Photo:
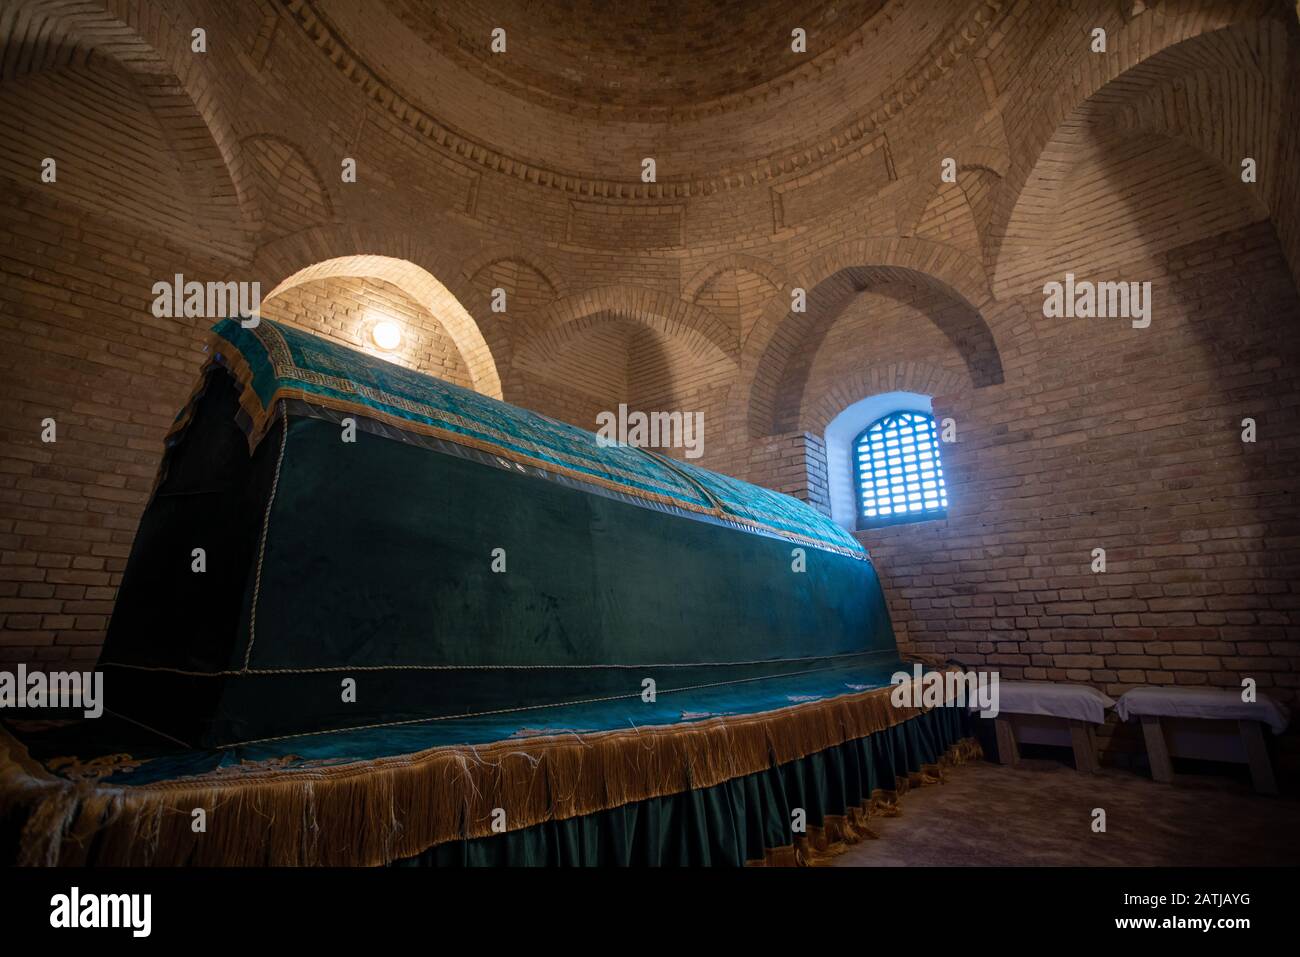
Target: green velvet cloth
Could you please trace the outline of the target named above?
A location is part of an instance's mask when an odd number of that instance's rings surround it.
[[[110,709],[191,747],[230,746],[307,733],[532,712],[573,704],[638,700],[650,681],[661,691],[732,685],[897,659],[888,612],[874,569],[854,540],[802,502],[628,448],[599,448],[590,434],[266,321],[251,331],[227,321],[213,348],[240,351],[212,364],[173,441],[128,563],[102,657]],[[526,446],[530,460],[581,462],[586,471],[525,465],[515,456]],[[681,505],[647,496],[650,485],[683,497]],[[457,428],[436,435],[413,430],[434,420]],[[206,572],[191,568],[194,548],[206,550]],[[355,442],[343,441],[344,418],[357,423]],[[711,513],[692,507],[705,500],[720,503]],[[249,451],[245,426],[262,438]]]

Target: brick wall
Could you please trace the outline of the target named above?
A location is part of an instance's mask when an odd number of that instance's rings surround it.
[[[466,387],[472,387],[467,367],[449,336],[430,311],[393,283],[362,277],[339,277],[309,281],[292,287],[268,300],[261,313],[266,318],[307,329],[320,336]],[[373,325],[385,321],[395,322],[402,328],[402,339],[396,350],[384,351],[377,348],[371,336]]]
[[[883,572],[899,637],[921,651],[999,667],[1005,676],[1093,682],[1114,695],[1134,684],[1236,684],[1246,675],[1282,698],[1293,698],[1297,684],[1294,618],[1300,554],[1294,547],[1300,516],[1287,476],[1300,460],[1300,421],[1294,400],[1299,342],[1291,332],[1300,307],[1275,238],[1265,222],[1171,249],[1156,280],[1181,308],[1155,314],[1150,330],[1098,330],[1112,320],[1058,319],[1057,343],[1035,349],[1037,376],[986,390],[970,390],[936,399],[937,408],[956,419],[959,440],[943,449],[951,507],[946,520],[875,529],[859,534]],[[1088,338],[1131,341],[1084,361],[1072,342]],[[1258,442],[1242,443],[1240,420],[1249,415],[1259,424]],[[1091,572],[1092,549],[1106,548],[1106,573]]]
[[[200,320],[154,319],[149,284],[176,271],[214,276],[182,250],[74,208],[58,206],[42,195],[15,189],[0,210],[0,304],[0,450],[0,612],[4,617],[0,658],[9,661],[94,660],[98,655],[116,588],[160,460],[163,435],[189,395],[202,360]],[[55,420],[56,442],[42,443],[42,421]]]
[[[1089,682],[1116,696],[1136,684],[1239,687],[1243,678],[1254,678],[1261,691],[1294,703],[1300,681],[1300,646],[1297,642],[1300,511],[1290,477],[1300,465],[1300,416],[1295,399],[1300,342],[1294,334],[1300,304],[1274,233],[1265,221],[1169,249],[1151,274],[1161,292],[1150,330],[1098,327],[1116,320],[1040,320],[1058,325],[1032,351],[1032,368],[1003,386],[938,397],[936,413],[955,417],[959,441],[943,448],[950,503],[947,519],[859,533],[882,575],[899,641],[926,653],[997,668],[1004,677]],[[1247,415],[1257,421],[1258,441],[1243,444],[1241,422]],[[1105,548],[1106,572],[1092,571],[1093,548]]]
[[[880,571],[901,643],[911,648],[999,666],[1004,674],[1089,682],[1115,692],[1135,683],[1235,685],[1245,675],[1294,703],[1299,673],[1295,539],[1297,202],[1293,105],[1300,100],[1295,11],[1271,2],[1161,4],[1129,20],[1113,2],[1056,5],[995,0],[843,6],[864,20],[817,34],[809,60],[753,71],[751,89],[726,91],[734,78],[675,75],[660,89],[585,94],[518,81],[549,62],[532,51],[518,75],[446,51],[462,41],[393,11],[321,0],[288,4],[39,0],[0,23],[0,125],[12,147],[0,162],[0,619],[3,660],[93,659],[172,416],[191,390],[208,321],[153,318],[151,284],[173,277],[262,281],[268,316],[362,345],[370,313],[385,312],[408,330],[400,361],[590,428],[598,412],[618,407],[704,412],[706,464],[829,507],[824,429],[837,412],[865,396],[898,389],[927,393],[959,429],[945,456],[952,505],[948,519],[861,533]],[[1065,274],[1154,283],[1153,325],[1043,318],[1041,286]],[[510,43],[546,43],[544,27],[522,23]],[[776,20],[757,3],[736,36]],[[209,52],[189,52],[191,24],[209,30]],[[1109,31],[1106,56],[1087,49],[1093,26]],[[640,182],[640,160],[656,156],[660,182]],[[1243,155],[1259,159],[1258,182],[1239,181]],[[41,183],[39,161],[58,158],[58,182]],[[1259,442],[1239,441],[1244,416],[1257,419]],[[1107,548],[1107,572],[1089,571],[1092,548]],[[794,288],[808,290],[809,312],[791,313]],[[44,418],[58,422],[58,443],[39,441]],[[343,158],[357,160],[357,183],[341,182]],[[939,179],[944,157],[956,159],[957,183]],[[504,314],[489,306],[495,288],[508,292]]]

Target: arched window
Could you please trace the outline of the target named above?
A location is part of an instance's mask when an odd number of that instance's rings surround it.
[[[860,524],[877,525],[937,517],[946,513],[948,503],[940,456],[938,435],[932,415],[917,411],[898,411],[881,417],[859,434],[853,445],[854,473]]]

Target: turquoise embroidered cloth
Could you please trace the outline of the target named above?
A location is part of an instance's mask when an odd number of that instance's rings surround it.
[[[683,462],[670,460],[629,446],[600,444],[593,433],[268,320],[249,328],[230,318],[214,327],[214,359],[235,369],[249,380],[256,403],[245,401],[252,440],[257,443],[270,425],[276,402],[287,397],[375,415],[404,429],[417,429],[522,463],[533,465],[650,501],[663,502],[865,558],[862,548],[845,530],[799,500]]]
[[[318,765],[363,763],[390,756],[414,754],[440,746],[482,745],[505,740],[524,742],[543,736],[588,734],[690,724],[720,717],[754,714],[890,686],[891,675],[907,668],[888,653],[812,673],[725,686],[663,693],[649,703],[636,696],[616,701],[566,705],[443,721],[415,721],[408,724],[299,736],[222,748],[186,750],[111,715],[92,721],[10,721],[5,724],[30,750],[31,755],[53,773],[74,780],[91,778],[104,784],[130,786],[257,769],[309,769]],[[107,755],[121,755],[117,761],[101,760]]]

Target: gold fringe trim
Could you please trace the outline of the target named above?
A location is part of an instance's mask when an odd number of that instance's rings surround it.
[[[821,827],[809,827],[806,835],[799,836],[793,844],[766,851],[763,860],[749,862],[747,866],[821,866],[864,840],[880,838],[868,825],[872,817],[896,817],[902,814],[898,798],[912,788],[944,783],[944,769],[962,765],[983,756],[982,748],[975,738],[965,738],[952,745],[936,764],[925,765],[919,773],[897,778],[893,792],[878,788],[864,804],[850,808],[842,815],[826,815]]]
[[[22,745],[0,729],[0,819],[25,820],[17,863],[29,865],[84,865],[371,866],[413,856],[439,843],[492,835],[493,809],[504,808],[509,831],[695,789],[709,787],[882,731],[921,714],[921,709],[893,707],[890,687],[760,713],[633,730],[505,740],[481,746],[442,746],[418,753],[323,767],[257,770],[238,775],[212,775],[133,786],[67,780],[50,774],[30,759]],[[206,810],[206,833],[192,831],[193,810]],[[833,831],[827,846],[842,841],[844,831]]]

